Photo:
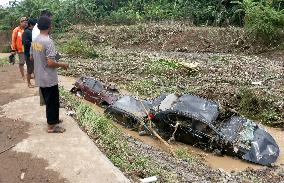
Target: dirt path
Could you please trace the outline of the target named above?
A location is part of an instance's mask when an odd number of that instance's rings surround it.
[[[9,150],[0,154],[0,183],[16,183],[20,182],[27,183],[39,183],[43,182],[54,183],[62,183],[67,181],[61,178],[58,172],[46,169],[47,165],[47,161],[35,157],[28,153],[19,153]],[[16,66],[6,66],[4,67],[0,67],[0,76],[1,80],[0,91],[0,104],[1,106],[17,99],[36,95],[36,90],[27,88],[25,83],[20,79],[20,75]],[[15,145],[24,139],[28,137],[28,130],[30,126],[27,122],[20,120],[16,120],[7,118],[2,116],[0,119],[0,152],[10,147]],[[18,111],[14,111],[15,113]]]
[[[19,79],[20,77],[17,66],[6,66],[0,67],[0,77],[2,80],[0,88],[0,123],[1,127],[0,132],[0,183],[16,183],[20,182],[35,183],[40,183],[44,182],[57,183],[67,182],[76,183],[87,183],[96,181],[104,183],[128,183],[129,181],[106,157],[95,145],[89,137],[79,128],[77,124],[71,117],[66,115],[66,111],[60,108],[60,118],[65,122],[61,125],[68,130],[62,134],[50,134],[46,133],[45,107],[39,107],[39,97],[37,95],[38,88],[29,89],[23,80]],[[8,150],[1,154],[1,150]]]

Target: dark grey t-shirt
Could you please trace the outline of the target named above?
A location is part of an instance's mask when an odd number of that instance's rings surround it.
[[[41,87],[50,87],[58,84],[58,78],[57,69],[55,68],[48,67],[47,62],[47,58],[55,60],[56,52],[55,48],[54,43],[48,36],[42,35],[40,34],[32,43],[31,49],[30,53],[33,55],[34,61],[34,66],[35,82],[36,86]]]

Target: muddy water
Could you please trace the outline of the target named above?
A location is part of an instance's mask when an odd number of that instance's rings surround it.
[[[240,160],[240,159],[228,156],[221,156],[215,155],[212,153],[206,152],[198,148],[188,145],[181,143],[176,143],[171,145],[174,149],[185,148],[187,149],[189,153],[194,154],[202,158],[205,162],[207,164],[213,168],[216,169],[222,169],[229,172],[234,170],[235,171],[239,171],[244,170],[248,168],[259,169],[263,168],[263,166],[258,165],[250,163],[246,161]],[[135,131],[129,130],[118,124],[116,125],[125,133],[131,136],[136,139],[140,140],[144,143],[165,151],[169,151],[169,149],[162,143],[157,139],[153,138],[149,136],[141,136]],[[275,165],[279,165],[284,164],[284,132],[279,129],[270,128],[266,127],[267,131],[272,135],[277,142],[279,146],[280,150],[280,154],[278,159]]]
[[[201,150],[192,146],[180,143],[176,143],[171,145],[174,149],[185,148],[187,149],[189,153],[194,154],[200,157],[210,166],[215,169],[222,169],[229,172],[233,170],[238,171],[243,170],[250,167],[250,168],[257,169],[263,168],[263,166],[252,164],[248,162],[232,157],[226,156],[221,157]],[[141,141],[144,143],[165,151],[168,151],[167,147],[157,139],[153,138],[149,136],[141,136],[135,131],[127,129],[120,125],[116,124],[124,133],[129,135],[136,139]],[[274,138],[279,146],[280,150],[280,154],[278,159],[276,165],[284,165],[284,132],[279,129],[266,127],[265,128]],[[60,85],[65,87],[65,89],[70,90],[72,87],[75,80],[74,78],[60,76],[59,81],[60,79]],[[95,105],[94,107],[99,113],[103,113],[105,110]],[[124,90],[123,93],[127,93]]]

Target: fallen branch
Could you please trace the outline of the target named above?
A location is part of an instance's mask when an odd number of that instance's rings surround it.
[[[16,144],[13,145],[4,150],[0,152],[0,154],[2,154],[16,146]]]
[[[152,127],[152,121],[149,116],[149,113],[143,103],[140,99],[139,96],[138,98],[144,109],[147,115],[148,119],[150,123],[149,128],[148,125],[147,127],[151,132],[153,134],[167,147],[172,155],[175,155],[175,153],[171,145],[164,140]],[[146,124],[143,122],[141,122],[142,127],[143,126],[146,126]]]

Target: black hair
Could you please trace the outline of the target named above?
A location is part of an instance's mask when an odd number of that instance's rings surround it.
[[[53,17],[51,16],[53,16],[51,12],[48,10],[44,10],[41,12],[41,16]]]
[[[28,27],[31,26],[35,26],[37,22],[37,19],[31,18],[29,18],[28,23]]]
[[[50,28],[51,26],[51,19],[49,17],[45,16],[41,16],[38,21],[38,29],[41,30],[46,30]]]

